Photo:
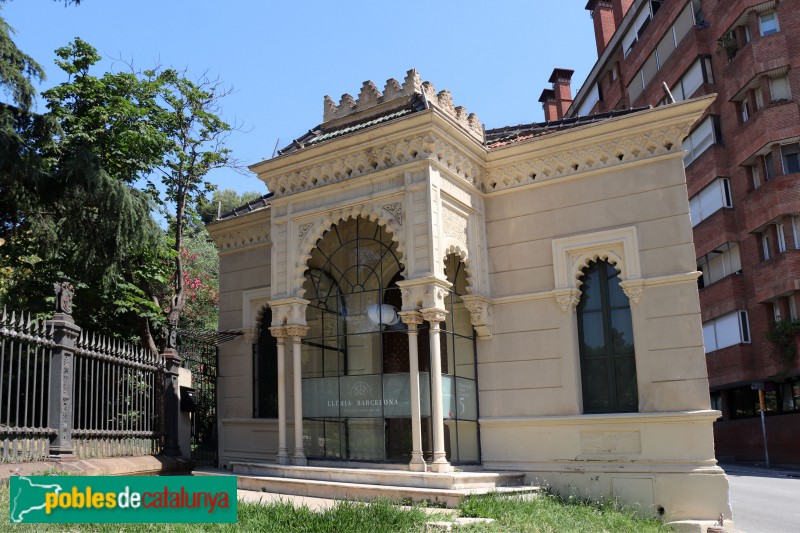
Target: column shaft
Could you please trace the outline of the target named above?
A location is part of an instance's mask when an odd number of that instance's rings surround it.
[[[301,347],[301,338],[309,329],[305,326],[288,325],[287,332],[292,339],[293,355],[293,370],[294,420],[295,448],[293,458],[295,465],[307,465],[307,459],[304,452],[303,431],[302,388]]]
[[[447,460],[445,448],[443,408],[441,362],[440,331],[440,322],[446,318],[446,310],[423,310],[424,319],[430,322],[431,383],[431,397],[434,440],[433,461],[430,469],[436,472],[447,472],[452,471],[452,467]]]
[[[287,441],[286,397],[285,344],[286,333],[282,327],[270,328],[272,333],[276,338],[277,344],[278,402],[278,449],[276,459],[277,464],[289,464]]]
[[[418,335],[417,328],[423,321],[422,317],[416,312],[401,313],[401,318],[408,326],[409,360],[410,400],[412,435],[412,451],[410,465],[411,471],[426,471],[427,467],[423,457],[422,444],[419,369],[418,350]]]

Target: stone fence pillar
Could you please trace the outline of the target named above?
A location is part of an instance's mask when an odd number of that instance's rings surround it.
[[[56,296],[56,312],[51,320],[47,321],[47,327],[52,328],[54,345],[50,362],[49,396],[48,409],[48,427],[56,429],[57,433],[50,441],[50,460],[62,461],[74,459],[72,444],[73,416],[73,406],[72,399],[74,378],[73,367],[75,343],[81,330],[75,323],[71,315],[72,311],[73,285],[65,279],[54,284]]]

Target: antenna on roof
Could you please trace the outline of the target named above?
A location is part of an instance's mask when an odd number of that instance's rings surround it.
[[[668,102],[672,104],[676,103],[676,102],[673,96],[666,83],[667,82],[662,82],[664,90],[669,98],[670,102]]]
[[[274,158],[277,151],[278,146],[280,141],[280,139],[279,137],[276,141],[273,151],[272,156],[272,158]]]

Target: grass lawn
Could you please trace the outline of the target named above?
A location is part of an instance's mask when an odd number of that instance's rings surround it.
[[[304,508],[294,508],[289,502],[266,505],[239,502],[237,524],[9,524],[9,487],[5,486],[0,489],[0,531],[15,531],[158,532],[244,531],[249,532],[383,532],[424,531],[426,521],[451,520],[450,515],[427,515],[419,506],[411,509],[398,507],[387,501],[376,501],[366,505],[353,502],[340,502],[331,509],[317,512]],[[456,531],[572,532],[657,532],[666,531],[659,521],[640,519],[633,512],[619,509],[613,503],[566,501],[557,496],[546,493],[535,499],[510,498],[493,495],[474,497],[461,504],[461,516],[495,518],[494,524],[463,527]]]

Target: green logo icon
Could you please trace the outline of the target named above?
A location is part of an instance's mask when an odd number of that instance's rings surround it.
[[[236,523],[237,517],[236,479],[232,476],[212,476],[204,477],[182,476],[154,477],[123,476],[117,477],[83,476],[79,477],[29,476],[13,476],[10,481],[10,522],[15,523]]]

